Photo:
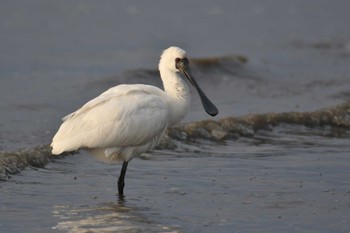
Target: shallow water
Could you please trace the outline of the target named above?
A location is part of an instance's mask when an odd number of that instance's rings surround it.
[[[205,142],[191,144],[188,152],[180,153],[164,150],[154,152],[142,160],[135,160],[131,163],[127,174],[126,195],[125,202],[119,202],[116,196],[116,184],[119,167],[96,162],[94,158],[83,153],[67,157],[48,164],[44,169],[28,169],[1,185],[1,224],[1,228],[9,232],[52,232],[60,231],[79,232],[258,232],[346,232],[350,223],[348,218],[350,193],[349,184],[350,172],[348,168],[349,152],[348,137],[343,139],[321,137],[317,135],[305,138],[303,132],[292,134],[282,126],[278,135],[270,132],[263,132],[254,139],[244,139],[217,144]],[[260,143],[260,138],[272,138],[273,143]]]
[[[199,4],[186,2],[108,2],[88,1],[2,2],[0,9],[0,111],[0,232],[348,232],[350,204],[350,97],[350,61],[349,32],[347,28],[349,3],[345,1],[321,1],[317,3],[301,1],[262,2],[258,1],[203,1]],[[202,109],[198,98],[194,93],[191,111],[182,124],[170,130],[167,139],[155,150],[130,163],[126,179],[126,198],[122,203],[116,196],[116,183],[120,165],[110,165],[99,162],[85,152],[57,157],[51,156],[47,146],[60,123],[60,118],[74,110],[109,87],[122,83],[145,83],[161,86],[156,67],[160,51],[171,45],[178,45],[188,51],[195,76],[202,87],[220,110],[220,114],[211,121],[201,121],[209,118]]]

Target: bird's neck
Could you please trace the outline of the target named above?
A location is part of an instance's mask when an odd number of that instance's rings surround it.
[[[187,113],[189,108],[191,99],[190,98],[190,94],[189,89],[185,81],[180,75],[179,73],[176,73],[164,71],[161,74],[162,79],[165,92],[166,92],[169,99],[169,108],[171,112],[170,114],[171,118],[169,124],[172,125],[177,123],[181,121]]]

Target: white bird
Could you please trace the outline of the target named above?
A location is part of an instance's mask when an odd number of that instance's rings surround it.
[[[203,107],[209,115],[214,116],[218,114],[218,111],[214,104],[208,99],[193,77],[190,70],[189,63],[185,51],[177,47],[171,47],[163,51],[159,64],[159,69],[164,88],[164,91],[154,86],[138,84],[130,85],[119,85],[111,88],[92,100],[88,102],[79,109],[63,118],[63,122],[53,139],[51,145],[53,154],[59,154],[80,149],[86,149],[102,157],[106,160],[112,162],[119,161],[123,161],[122,167],[118,181],[118,189],[119,197],[123,198],[124,182],[125,175],[129,161],[143,153],[153,148],[157,145],[167,128],[181,121],[188,111],[190,104],[190,94],[189,89],[184,79],[187,78],[192,85],[196,88],[202,102]]]

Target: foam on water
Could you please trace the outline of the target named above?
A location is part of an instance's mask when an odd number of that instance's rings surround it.
[[[186,144],[203,139],[216,142],[227,140],[235,140],[241,137],[255,138],[260,130],[274,131],[278,126],[284,128],[286,123],[298,131],[298,127],[303,126],[310,128],[310,132],[314,128],[318,129],[318,136],[331,136],[335,138],[347,135],[350,128],[350,101],[341,105],[335,107],[323,109],[311,112],[296,112],[255,114],[239,117],[229,117],[218,120],[220,121],[210,120],[206,120],[195,122],[182,124],[169,129],[157,149],[177,149],[177,153],[182,153],[178,148],[178,142]],[[55,157],[51,154],[51,150],[49,146],[39,146],[32,149],[28,149],[8,152],[4,151],[0,153],[0,178],[5,179],[10,175],[18,172],[28,166],[37,167],[44,167],[49,161]],[[274,143],[260,134],[259,138],[266,143]],[[188,147],[179,147],[184,148],[188,151]]]

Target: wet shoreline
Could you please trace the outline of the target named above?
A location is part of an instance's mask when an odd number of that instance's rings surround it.
[[[275,127],[281,124],[287,124],[317,128],[330,134],[334,131],[341,135],[342,130],[345,134],[350,127],[350,102],[349,102],[330,108],[326,108],[311,112],[296,112],[255,114],[239,117],[226,117],[218,121],[212,120],[206,120],[188,123],[184,123],[169,129],[163,139],[156,149],[175,149],[178,141],[185,144],[194,141],[203,139],[213,141],[235,140],[241,137],[253,138],[259,130],[268,130],[272,131]],[[17,173],[29,166],[38,168],[42,168],[53,159],[57,158],[57,156],[52,155],[50,147],[47,144],[30,149],[26,149],[15,151],[0,151],[0,179],[7,179],[12,175]],[[61,157],[71,154],[77,153],[76,151],[69,153],[64,153]],[[333,134],[332,137],[337,137],[337,134]]]

